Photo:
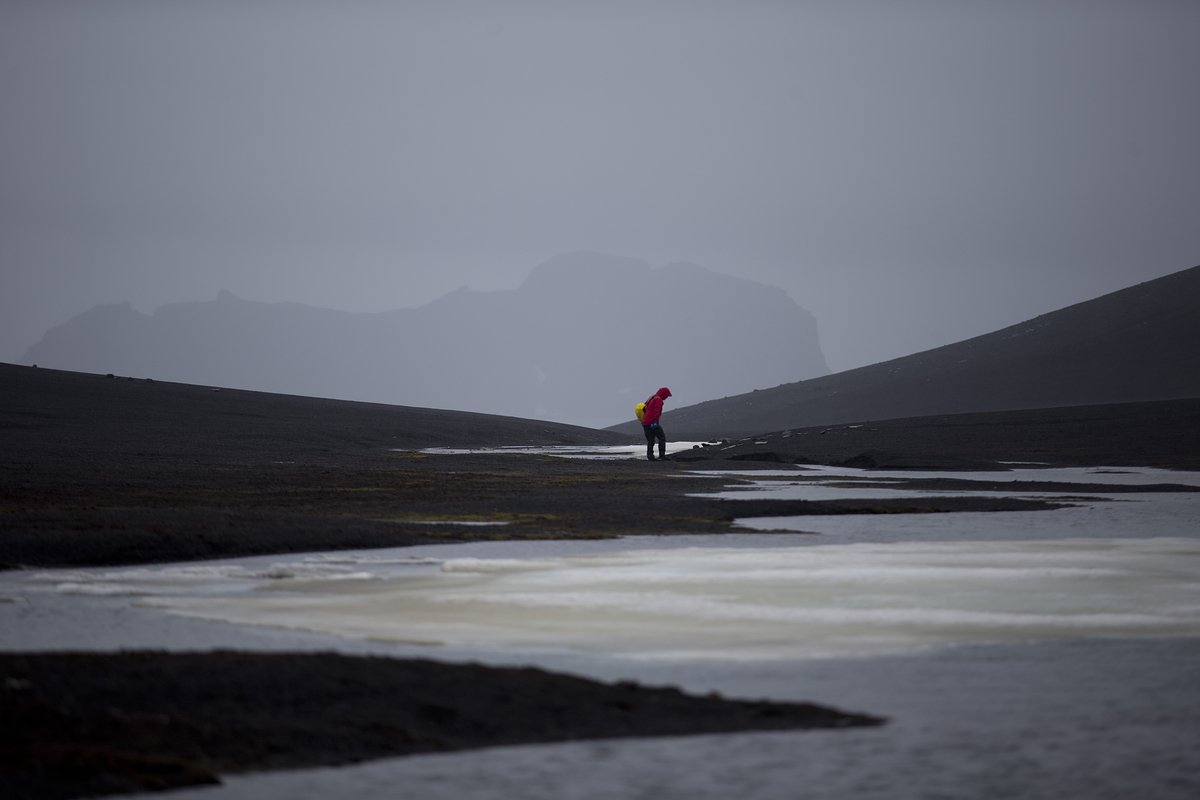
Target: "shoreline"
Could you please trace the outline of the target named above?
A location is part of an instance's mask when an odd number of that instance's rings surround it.
[[[345,765],[384,757],[586,739],[693,735],[707,733],[879,726],[884,720],[807,703],[730,700],[717,696],[687,695],[672,687],[654,688],[627,681],[608,684],[530,667],[501,667],[331,653],[257,653],[238,651],[183,653],[128,651],[119,653],[0,653],[0,669],[7,683],[0,695],[0,764],[9,796],[69,798],[220,783],[219,774]]]

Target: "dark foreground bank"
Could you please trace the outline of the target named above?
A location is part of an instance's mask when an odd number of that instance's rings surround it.
[[[736,701],[714,696],[690,696],[670,688],[650,688],[631,683],[605,684],[530,668],[499,668],[329,654],[255,654],[232,652],[189,654],[139,652],[115,654],[0,654],[0,757],[6,798],[63,798],[214,783],[220,773],[344,764],[395,755],[577,739],[686,735],[705,733],[881,725],[882,719],[808,704]]]

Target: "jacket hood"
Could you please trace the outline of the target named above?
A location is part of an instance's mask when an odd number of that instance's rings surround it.
[[[665,400],[667,398],[672,396],[671,391],[666,387],[661,387],[656,393],[656,395]]]

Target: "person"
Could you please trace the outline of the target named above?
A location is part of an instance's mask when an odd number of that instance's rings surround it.
[[[657,440],[659,453],[659,460],[666,460],[666,436],[660,422],[663,406],[665,399],[672,396],[668,387],[662,387],[646,401],[642,419],[643,427],[647,443],[647,459],[654,462],[654,445]]]

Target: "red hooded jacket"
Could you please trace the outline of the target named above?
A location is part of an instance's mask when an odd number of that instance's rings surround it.
[[[642,425],[648,426],[659,421],[663,410],[663,401],[667,398],[672,396],[668,387],[662,387],[653,395],[647,401],[643,412]]]

